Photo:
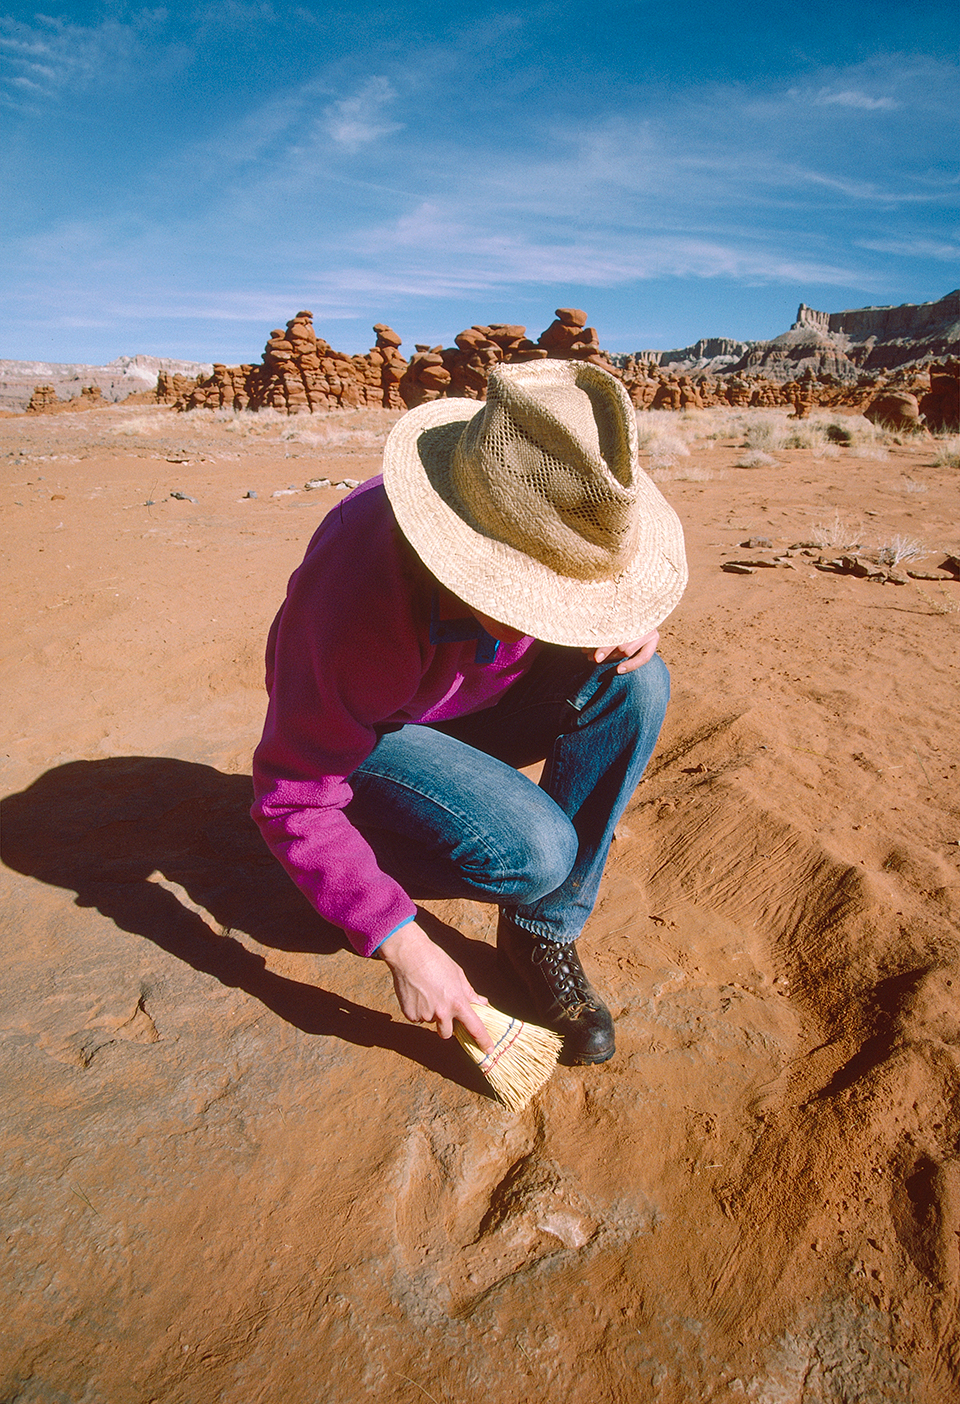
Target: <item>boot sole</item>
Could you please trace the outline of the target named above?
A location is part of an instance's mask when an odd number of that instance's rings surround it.
[[[611,1044],[608,1051],[602,1051],[595,1054],[576,1054],[565,1049],[561,1052],[560,1062],[567,1066],[588,1066],[602,1064],[612,1059],[616,1051],[615,1045]]]

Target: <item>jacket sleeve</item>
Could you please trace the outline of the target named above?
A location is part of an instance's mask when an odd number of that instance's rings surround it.
[[[343,811],[353,795],[348,777],[368,756],[378,740],[377,725],[398,713],[415,694],[423,674],[425,644],[402,580],[376,557],[361,568],[333,544],[325,543],[322,529],[291,581],[286,602],[273,625],[268,646],[269,705],[263,736],[254,756],[254,817],[270,849],[321,916],[343,929],[359,954],[371,955],[386,937],[416,914],[416,907],[400,886],[380,869],[370,847]]]

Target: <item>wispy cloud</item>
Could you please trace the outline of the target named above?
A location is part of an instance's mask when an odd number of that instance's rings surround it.
[[[358,250],[392,268],[402,268],[444,283],[452,293],[461,289],[466,276],[476,285],[506,287],[513,284],[578,284],[605,288],[657,277],[705,278],[724,277],[747,280],[849,284],[853,269],[833,261],[805,258],[776,247],[776,240],[743,239],[735,235],[710,239],[689,234],[601,229],[577,235],[568,228],[555,228],[551,234],[515,223],[505,230],[478,229],[474,223],[458,219],[452,210],[432,202],[386,226],[367,231]]]
[[[873,97],[861,91],[850,89],[835,91],[822,87],[812,100],[817,106],[839,106],[869,111],[894,111],[902,105],[890,96]]]
[[[381,110],[396,99],[397,93],[389,81],[381,76],[372,76],[364,82],[354,95],[336,102],[325,110],[324,123],[326,130],[335,142],[348,152],[354,152],[385,136],[401,130],[403,124],[384,120]]]
[[[907,236],[900,238],[855,241],[857,246],[868,250],[895,255],[899,257],[932,259],[960,264],[960,245],[921,237],[914,238]]]
[[[35,24],[30,25],[7,16],[0,16],[0,54],[3,58],[6,75],[0,82],[0,93],[7,106],[29,110],[72,94],[111,87],[120,77],[127,77],[135,71],[141,50],[140,33],[136,27],[109,19],[96,26],[83,26],[61,19],[37,15]],[[152,17],[146,11],[139,19],[148,27]]]

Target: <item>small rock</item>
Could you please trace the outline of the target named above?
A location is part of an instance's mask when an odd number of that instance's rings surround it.
[[[739,544],[743,549],[757,549],[772,548],[772,540],[766,537],[760,536],[752,536]]]
[[[292,486],[287,487],[289,488],[276,490],[271,494],[272,498],[280,498],[289,495],[297,495],[300,490]]]
[[[247,490],[244,494],[244,499],[257,499],[257,492],[254,490]]]
[[[756,567],[736,562],[726,562],[722,564],[721,569],[729,573],[744,574],[751,574],[756,572]]]
[[[174,490],[170,492],[170,497],[177,500],[186,501],[196,503],[197,499],[179,490]]]
[[[324,489],[331,487],[331,481],[327,478],[315,478],[304,483],[304,491],[310,491]]]
[[[344,488],[348,490],[352,490],[359,486],[359,481],[351,478],[346,478],[336,485],[340,488]]]

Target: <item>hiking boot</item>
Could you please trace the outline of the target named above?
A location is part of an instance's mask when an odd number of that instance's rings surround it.
[[[564,1036],[564,1060],[577,1064],[601,1063],[611,1058],[615,1050],[614,1028],[611,1014],[590,984],[580,962],[574,943],[557,944],[519,928],[505,915],[501,913],[497,936],[498,955],[505,970],[519,982],[521,990],[530,999],[536,1021]]]

